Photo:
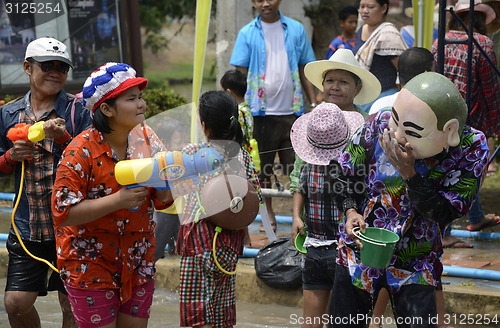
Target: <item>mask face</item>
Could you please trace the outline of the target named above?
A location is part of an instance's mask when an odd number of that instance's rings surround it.
[[[399,94],[394,104],[391,118],[389,124],[390,131],[393,132],[399,145],[404,148],[405,144],[409,143],[415,154],[416,159],[428,158],[440,153],[445,149],[449,147],[448,140],[448,133],[441,131],[437,128],[437,120],[436,116],[430,107],[424,102],[404,88]]]

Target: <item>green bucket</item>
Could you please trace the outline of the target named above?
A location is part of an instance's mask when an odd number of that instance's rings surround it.
[[[305,240],[307,236],[307,234],[302,235],[299,233],[297,233],[294,244],[296,249],[301,253],[305,254],[307,253],[307,249],[303,246]]]
[[[399,240],[399,236],[395,233],[388,230],[375,227],[367,227],[365,233],[361,233],[357,230],[353,231],[357,237],[361,240],[363,247],[360,251],[361,261],[364,265],[375,268],[386,268],[389,264],[393,256],[395,245]]]

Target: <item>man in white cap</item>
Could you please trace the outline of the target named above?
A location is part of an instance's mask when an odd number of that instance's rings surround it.
[[[26,95],[3,106],[0,112],[0,131],[4,131],[0,137],[0,174],[5,176],[15,171],[15,181],[17,197],[21,197],[15,213],[14,221],[17,234],[12,226],[8,238],[7,245],[9,260],[5,297],[5,305],[11,327],[41,327],[40,318],[34,306],[37,296],[47,296],[47,291],[58,290],[63,316],[63,328],[77,327],[72,314],[64,287],[57,272],[53,272],[47,283],[47,275],[48,265],[31,257],[23,248],[23,244],[29,252],[52,263],[56,262],[56,251],[51,206],[51,194],[58,162],[63,151],[73,137],[90,126],[91,122],[90,114],[74,96],[66,93],[63,88],[66,81],[68,72],[72,64],[65,44],[53,38],[45,37],[34,40],[27,46],[23,68],[29,78],[30,88]],[[18,123],[34,124],[43,121],[44,139],[37,142],[26,140],[11,141],[6,133]],[[22,172],[22,163],[24,163],[24,188],[19,192]]]

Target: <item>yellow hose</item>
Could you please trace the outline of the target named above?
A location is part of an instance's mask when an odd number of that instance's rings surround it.
[[[19,204],[22,192],[23,187],[24,175],[24,161],[22,161],[21,179],[17,198],[13,211],[11,221],[12,219],[12,225],[16,235],[22,247],[26,253],[34,259],[45,263],[53,270],[59,274],[59,270],[56,268],[49,262],[46,259],[40,258],[34,255],[27,250],[20,236],[15,224],[15,213]]]
[[[217,259],[216,252],[216,242],[218,234],[222,231],[222,228],[218,226],[215,229],[215,233],[213,241],[213,247],[212,249],[214,261],[219,270],[226,274],[231,275],[232,275],[236,274],[237,270],[236,269],[232,272],[225,270],[219,263]]]

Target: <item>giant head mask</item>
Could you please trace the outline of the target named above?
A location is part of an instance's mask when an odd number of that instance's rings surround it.
[[[389,123],[390,130],[394,133],[399,144],[403,146],[408,142],[412,148],[416,159],[428,158],[437,154],[449,147],[457,146],[460,141],[460,136],[467,118],[468,111],[465,102],[454,84],[447,78],[440,74],[432,72],[426,72],[415,77],[408,82],[398,95],[393,107],[392,117]]]

